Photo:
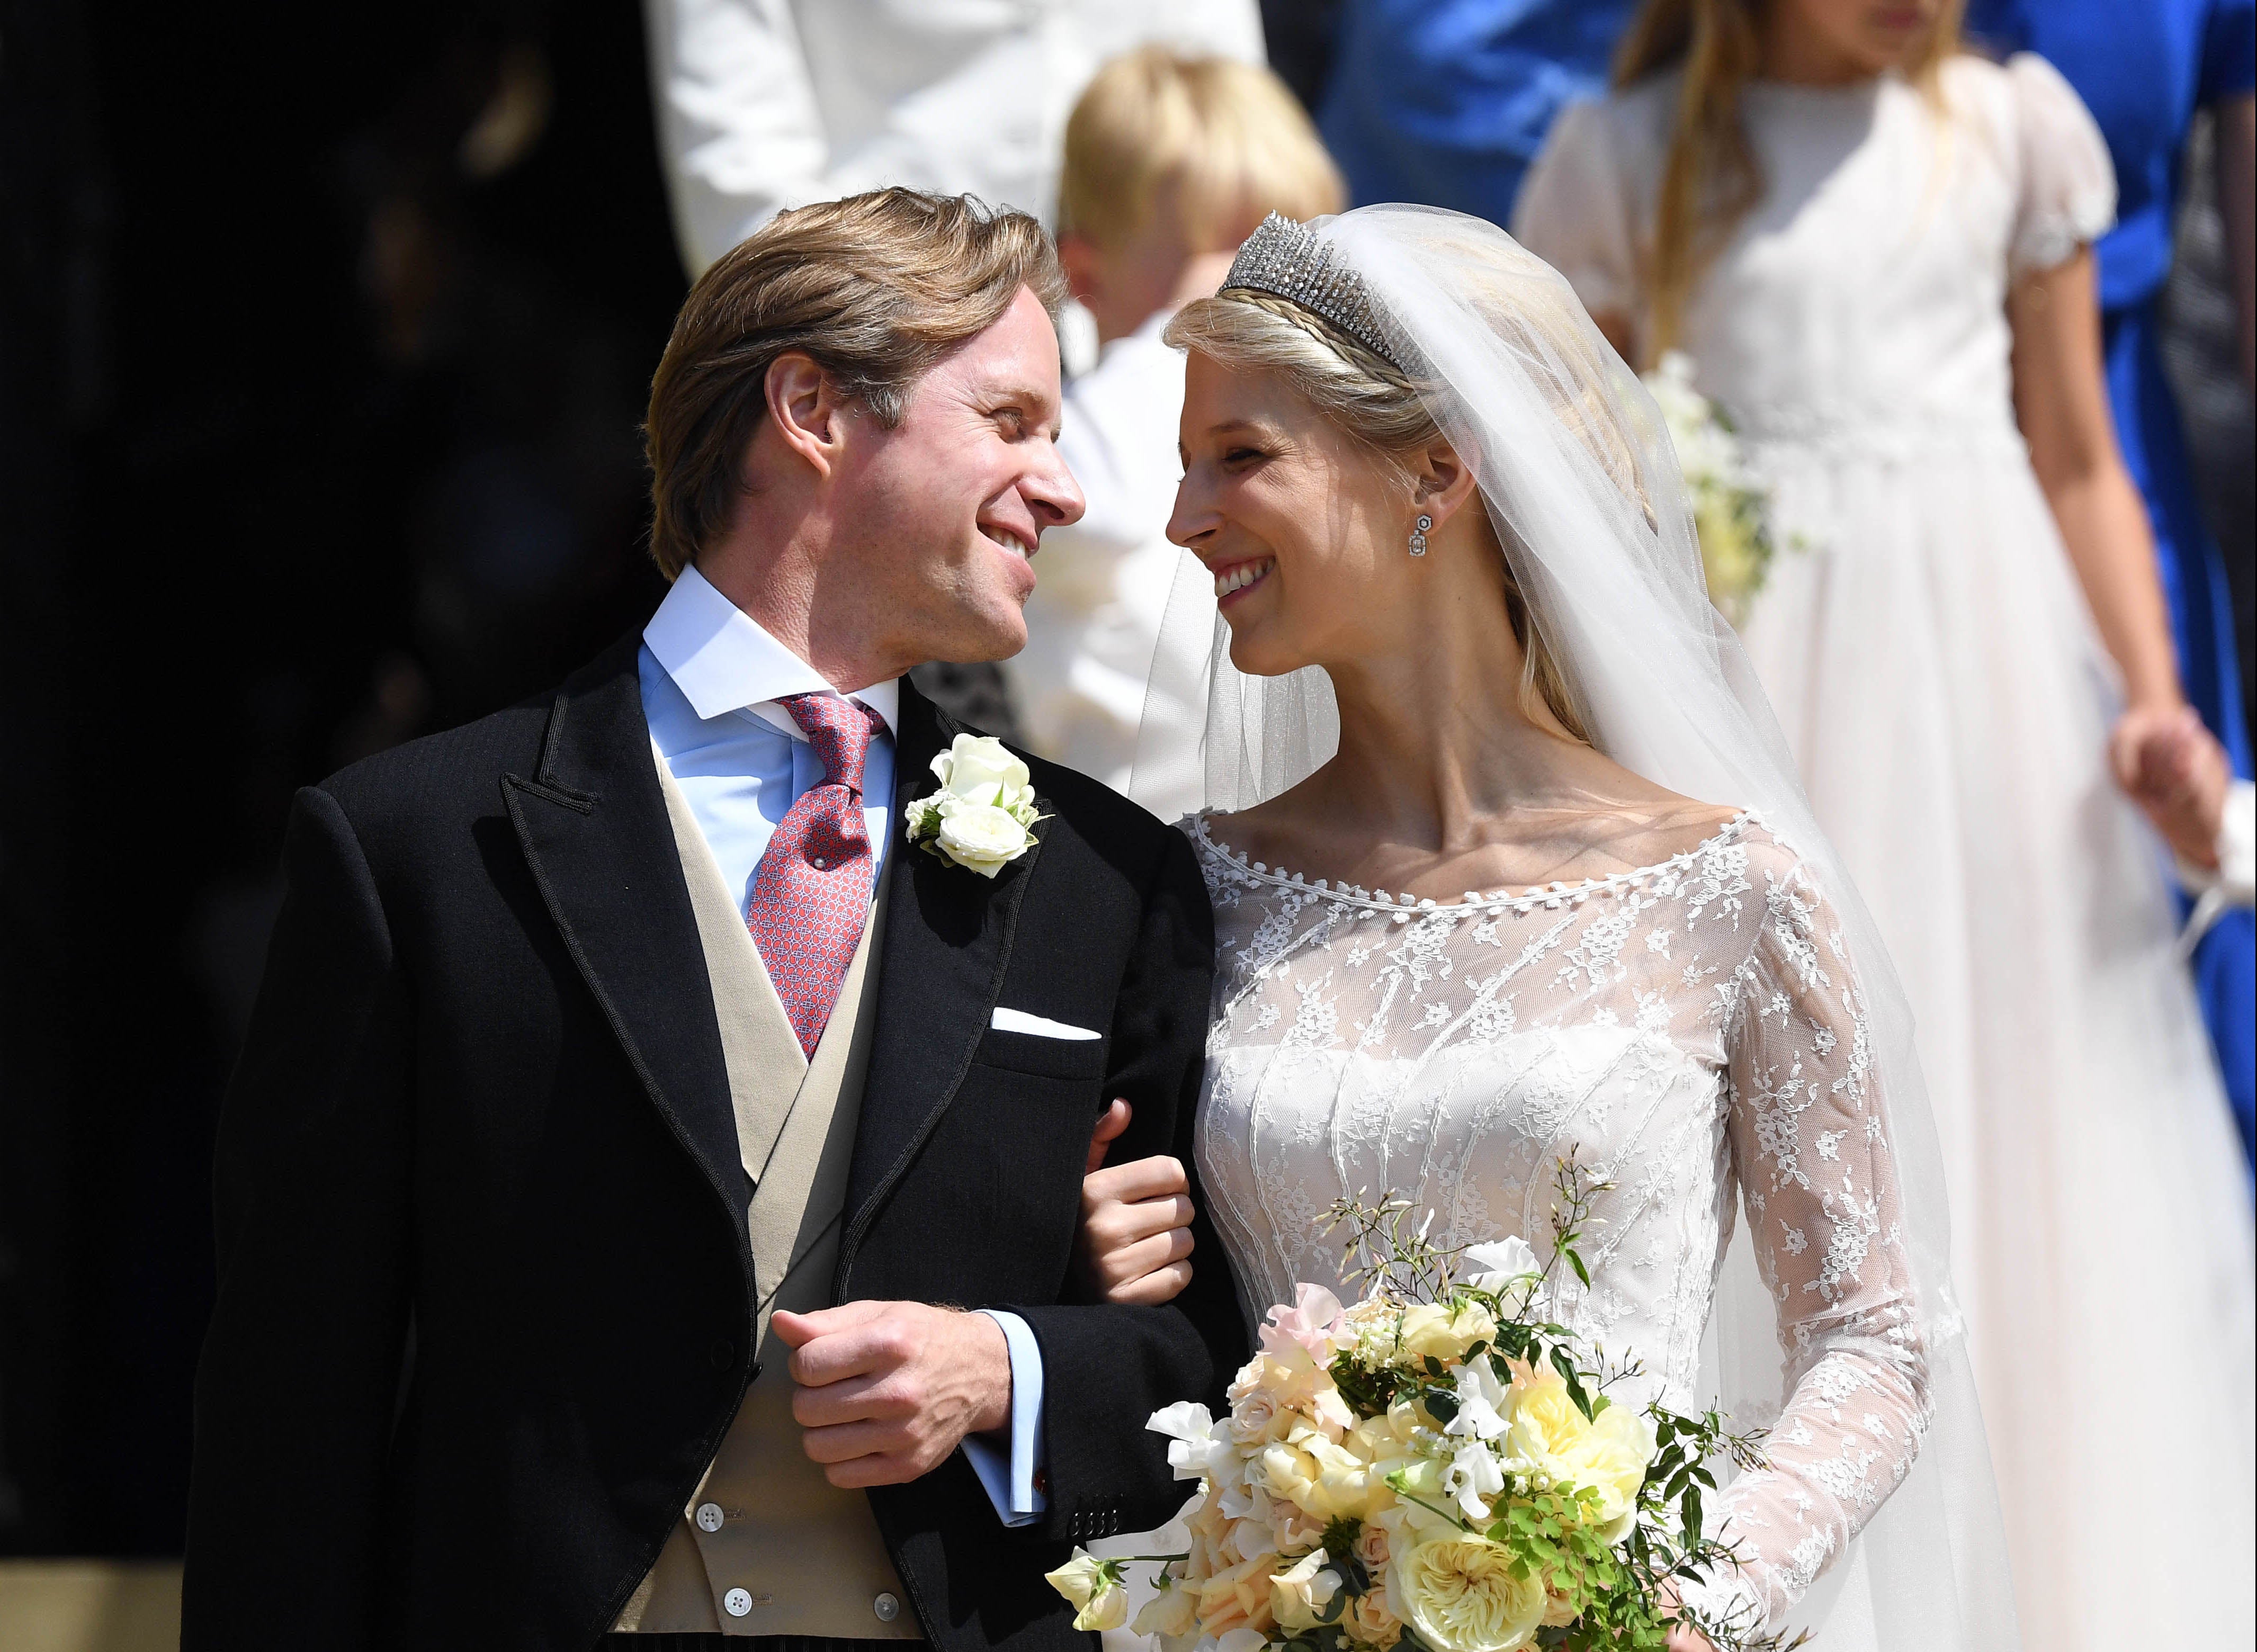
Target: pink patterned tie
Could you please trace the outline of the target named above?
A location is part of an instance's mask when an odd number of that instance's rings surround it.
[[[862,784],[869,744],[884,725],[879,715],[860,702],[829,694],[785,695],[779,701],[805,733],[824,771],[824,780],[799,795],[779,823],[756,868],[746,924],[804,1053],[812,1058],[869,915],[874,884],[873,858],[863,813]]]

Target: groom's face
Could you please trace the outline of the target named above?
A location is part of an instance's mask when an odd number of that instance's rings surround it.
[[[1035,586],[1032,556],[1045,528],[1074,523],[1084,512],[1083,497],[1058,453],[1061,399],[1058,342],[1048,315],[1035,293],[1023,288],[1004,316],[949,355],[916,385],[902,423],[859,444],[841,477],[844,522],[856,540],[853,562],[872,622],[916,659],[966,662],[998,660],[1016,653],[1028,640],[1022,607]]]

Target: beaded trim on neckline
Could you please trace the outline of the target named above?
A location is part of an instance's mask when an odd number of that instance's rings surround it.
[[[1392,913],[1400,917],[1423,912],[1454,912],[1552,907],[1628,888],[1659,874],[1687,866],[1706,854],[1732,840],[1759,818],[1755,809],[1742,809],[1702,842],[1663,861],[1573,884],[1560,882],[1518,892],[1468,892],[1459,900],[1443,901],[1305,878],[1302,874],[1270,867],[1213,838],[1209,830],[1212,812],[1202,810],[1190,816],[1194,839],[1202,851],[1256,881],[1322,896],[1333,901]]]

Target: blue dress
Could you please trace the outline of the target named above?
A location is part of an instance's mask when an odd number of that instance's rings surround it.
[[[1569,102],[1603,95],[1613,48],[1635,9],[1631,0],[1346,0],[1332,74],[1320,109],[1320,127],[1357,204],[1403,201],[1453,208],[1507,225],[1522,176],[1539,152],[1556,113]]]
[[[2158,350],[2158,299],[2170,270],[2181,157],[2196,109],[2251,90],[2257,77],[2253,28],[2257,0],[1974,0],[1967,13],[1970,35],[2003,51],[2032,50],[2051,60],[2089,106],[2108,143],[2119,180],[2119,222],[2098,246],[2107,381],[2124,458],[2148,504],[2187,695],[2231,753],[2238,775],[2252,773],[2225,564],[2200,513],[2179,414]],[[2198,948],[2194,963],[2207,1022],[2246,1148],[2251,1149],[2257,1049],[2257,927],[2245,910],[2218,924]]]

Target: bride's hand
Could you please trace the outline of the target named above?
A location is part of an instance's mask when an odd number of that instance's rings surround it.
[[[1086,1292],[1100,1301],[1121,1304],[1157,1305],[1171,1300],[1190,1282],[1193,1211],[1184,1167],[1173,1157],[1150,1157],[1101,1168],[1106,1147],[1127,1128],[1131,1111],[1127,1101],[1116,1099],[1100,1120],[1091,1143],[1075,1247],[1075,1270]]]
[[[1716,1652],[1713,1642],[1696,1629],[1681,1625],[1670,1632],[1666,1643],[1666,1652]],[[1673,1585],[1665,1583],[1660,1591],[1662,1599],[1671,1610],[1676,1609],[1678,1602],[1677,1592]]]

